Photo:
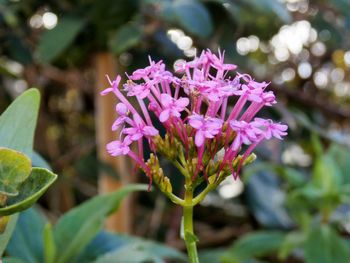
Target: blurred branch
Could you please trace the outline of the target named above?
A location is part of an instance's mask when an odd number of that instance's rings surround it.
[[[314,95],[308,94],[302,91],[297,89],[293,90],[284,86],[278,87],[272,84],[269,88],[277,93],[281,93],[297,102],[309,107],[317,108],[323,112],[338,118],[345,119],[350,118],[350,109],[345,108],[338,105],[329,101],[322,99]]]
[[[88,90],[89,88],[88,81],[84,77],[82,72],[81,74],[81,69],[75,69],[75,68],[63,70],[58,68],[51,65],[46,65],[40,69],[36,65],[33,65],[25,67],[24,76],[28,82],[29,86],[45,86],[46,82],[50,81],[54,81],[63,85],[67,87],[71,87]]]

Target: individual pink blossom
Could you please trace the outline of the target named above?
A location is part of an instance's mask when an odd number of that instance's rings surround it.
[[[248,145],[250,144],[258,139],[258,135],[262,133],[262,131],[258,128],[250,123],[244,122],[246,121],[240,121],[234,120],[229,123],[232,130],[236,132],[236,135],[231,147],[233,151],[237,151],[243,143],[244,144]]]
[[[140,139],[145,136],[146,137],[150,137],[155,136],[159,134],[159,131],[155,128],[152,126],[147,126],[138,114],[134,114],[133,116],[134,122],[132,127],[126,128],[123,129],[123,133],[129,135],[131,140],[134,141],[136,141]]]
[[[180,117],[182,112],[186,107],[189,103],[189,99],[187,98],[181,98],[177,99],[177,100],[170,96],[170,95],[163,93],[160,98],[161,103],[163,107],[163,109],[161,113],[160,114],[159,119],[162,123],[163,122],[167,121],[170,117]]]
[[[127,121],[131,121],[129,117],[127,116],[129,111],[128,112],[127,106],[123,103],[118,103],[116,106],[116,112],[117,112],[119,116],[118,117],[114,122],[112,126],[112,130],[115,131],[122,125]]]
[[[187,65],[185,64],[187,64],[185,60],[177,60],[174,65],[175,72],[180,73],[184,73],[186,69]]]
[[[104,90],[100,93],[102,96],[106,95],[111,92],[115,91],[116,88],[118,88],[118,86],[121,80],[121,77],[118,75],[116,79],[113,81],[112,82],[108,76],[107,74],[106,76],[111,86],[108,88]]]
[[[287,132],[288,126],[283,124],[277,123],[273,123],[272,120],[268,120],[260,118],[255,118],[254,121],[253,126],[258,127],[263,131],[262,135],[263,133],[264,138],[269,140],[270,139],[273,137],[282,140],[282,136],[286,136],[287,134]]]
[[[223,124],[223,120],[216,118],[209,117],[205,118],[201,115],[195,113],[187,118],[190,120],[188,121],[189,125],[196,129],[195,140],[195,144],[198,148],[199,147],[203,145],[206,138],[211,139],[215,137],[221,130]]]
[[[106,148],[107,148],[108,153],[112,156],[127,155],[130,151],[130,147],[129,147],[132,142],[132,141],[129,136],[125,137],[123,141],[119,140],[113,141],[107,144]]]
[[[146,79],[153,73],[159,71],[164,71],[165,67],[165,66],[162,61],[156,62],[158,63],[154,62],[149,56],[149,61],[150,65],[144,68],[135,70],[129,77],[131,80],[135,80]]]
[[[127,82],[129,83],[124,84],[124,89],[127,93],[127,96],[136,96],[142,99],[146,98],[149,95],[150,91],[150,86],[146,84],[138,84],[131,82]]]
[[[125,104],[123,103],[118,103],[116,106],[116,112],[121,116],[126,116],[128,112],[128,110]]]
[[[218,57],[209,50],[207,50],[206,53],[206,55],[209,60],[212,64],[212,66],[218,70],[227,71],[235,70],[237,67],[236,65],[232,64],[225,64],[224,61],[224,53],[219,52],[219,57]]]

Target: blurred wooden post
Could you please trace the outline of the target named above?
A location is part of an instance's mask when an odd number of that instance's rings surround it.
[[[99,93],[110,85],[109,84],[105,75],[108,74],[113,81],[116,75],[116,63],[112,54],[106,52],[97,54],[95,61],[96,77],[95,112],[96,132],[98,157],[101,161],[112,166],[120,178],[115,179],[101,171],[99,175],[99,192],[102,194],[117,190],[130,181],[130,171],[128,161],[125,156],[115,157],[110,157],[106,151],[106,144],[109,142],[118,138],[118,134],[111,131],[111,127],[116,117],[115,108],[117,101],[116,97],[111,94],[102,97]],[[131,233],[132,221],[131,210],[131,199],[129,198],[124,200],[118,211],[107,219],[106,226],[107,230],[120,232],[123,233]]]

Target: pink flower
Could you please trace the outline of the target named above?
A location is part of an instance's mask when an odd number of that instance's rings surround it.
[[[129,112],[127,106],[123,103],[118,103],[116,106],[116,111],[119,115],[119,116],[114,122],[112,126],[112,130],[115,131],[123,124],[127,121],[130,120],[127,116],[128,112]]]
[[[186,64],[188,63],[184,60],[177,60],[174,65],[175,72],[180,73],[184,73],[186,69]]]
[[[151,73],[153,73],[159,71],[164,71],[165,67],[165,66],[162,61],[160,61],[156,63],[149,57],[149,61],[150,65],[142,69],[139,69],[135,70],[129,78],[132,80],[136,80],[145,79],[149,77]]]
[[[129,83],[124,84],[124,89],[127,93],[127,96],[136,96],[142,99],[146,98],[150,93],[150,86],[147,84],[138,84],[131,82],[127,82]]]
[[[272,120],[268,120],[259,118],[255,118],[254,121],[253,126],[258,127],[263,131],[262,133],[265,139],[270,139],[273,137],[282,140],[282,136],[286,136],[288,127],[289,126],[278,123],[273,123]]]
[[[206,57],[209,59],[212,64],[212,66],[218,70],[228,71],[233,70],[234,70],[238,67],[236,65],[232,64],[224,64],[224,54],[221,54],[219,51],[219,57],[218,57],[209,50],[208,49],[205,53]]]
[[[275,99],[275,96],[273,92],[271,91],[267,91],[269,92],[264,92],[262,96],[263,97],[263,101],[265,106],[272,106],[272,105],[277,103]]]
[[[189,103],[189,99],[187,98],[180,98],[177,100],[170,96],[170,95],[163,93],[160,98],[161,103],[163,107],[163,110],[160,114],[159,119],[162,123],[163,122],[167,121],[171,116],[174,117],[179,117],[181,116],[180,112],[182,112],[186,107]]]
[[[242,95],[245,95],[249,101],[251,101],[259,103],[263,101],[263,89],[259,88],[252,88],[248,85],[244,84],[243,86],[242,84]]]
[[[130,148],[129,146],[132,142],[132,141],[128,136],[126,137],[125,137],[124,141],[117,140],[112,142],[108,143],[106,147],[108,152],[111,156],[115,156],[124,155],[128,154],[130,152]]]
[[[244,121],[231,120],[229,124],[232,129],[232,130],[236,132],[236,136],[231,146],[231,147],[233,151],[237,151],[243,143],[244,144],[248,145],[250,144],[258,139],[258,135],[262,133],[262,131],[254,125],[253,125]]]
[[[195,136],[195,144],[197,147],[201,147],[204,143],[205,138],[211,139],[212,138],[220,132],[223,124],[223,120],[216,118],[209,117],[205,118],[201,115],[195,113],[187,118],[190,120],[188,121],[190,126],[191,126],[197,130]]]
[[[123,129],[123,133],[128,135],[132,141],[136,141],[140,139],[145,136],[145,137],[149,137],[158,135],[159,131],[152,126],[147,126],[138,114],[134,114],[133,117],[134,120],[133,127]]]
[[[235,92],[235,88],[231,85],[224,82],[212,80],[213,81],[207,81],[203,83],[201,83],[199,88],[198,89],[201,93],[204,96],[209,100],[213,102],[216,102],[225,97],[227,97],[231,96]]]
[[[120,116],[124,116],[127,115],[128,111],[128,109],[124,103],[118,103],[116,106],[116,111]]]
[[[107,78],[111,86],[108,88],[104,90],[100,93],[102,96],[106,95],[111,92],[114,92],[116,88],[117,90],[118,88],[118,86],[121,80],[121,77],[118,75],[114,81],[111,81],[108,75],[106,75]]]

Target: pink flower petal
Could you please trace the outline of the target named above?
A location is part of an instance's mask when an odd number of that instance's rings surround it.
[[[180,98],[175,102],[176,106],[180,108],[179,110],[183,110],[189,103],[189,99],[187,98],[181,98],[183,97]]]
[[[173,98],[169,95],[164,93],[162,94],[161,94],[160,98],[161,102],[164,107],[169,107],[172,103],[173,105]]]
[[[136,141],[143,137],[143,134],[139,132],[138,132],[134,134],[132,134],[130,135],[130,139],[134,141]]]
[[[133,118],[136,125],[137,126],[141,126],[145,123],[144,122],[140,116],[139,114],[133,114]]]
[[[192,115],[187,118],[189,119],[189,123],[193,128],[198,129],[203,126],[204,122],[204,118],[201,115],[195,114]]]
[[[145,126],[143,129],[145,135],[150,136],[155,136],[159,134],[159,131],[155,128],[151,126]]]
[[[128,111],[128,110],[127,106],[123,103],[118,103],[116,106],[116,112],[120,115],[126,115]]]
[[[110,87],[106,89],[101,92],[100,91],[100,95],[104,96],[105,95],[106,95],[111,92],[113,92],[113,88],[111,87]]]
[[[162,122],[164,122],[168,120],[170,116],[170,110],[168,109],[166,109],[162,111],[159,117],[159,120]]]
[[[236,136],[236,137],[231,146],[232,150],[234,151],[238,150],[241,145],[241,141],[239,136]]]
[[[203,132],[200,130],[198,130],[195,135],[195,145],[198,147],[202,146],[204,142],[205,138]]]

